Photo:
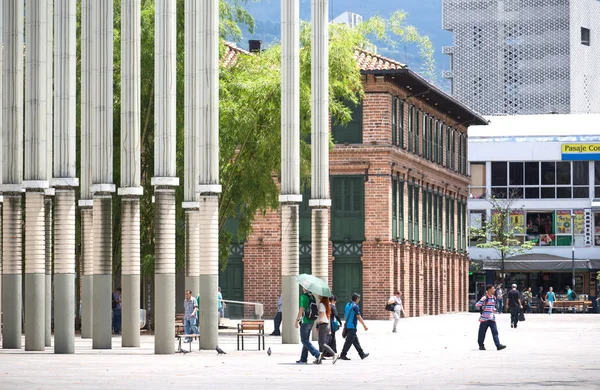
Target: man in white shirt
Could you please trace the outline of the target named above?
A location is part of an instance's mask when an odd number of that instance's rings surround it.
[[[402,293],[399,291],[395,291],[395,295],[391,296],[389,300],[388,299],[388,304],[393,304],[394,306],[394,319],[393,332],[396,333],[397,331],[397,325],[401,317],[401,313],[405,315],[406,317],[406,315],[403,308],[402,299],[401,300]]]

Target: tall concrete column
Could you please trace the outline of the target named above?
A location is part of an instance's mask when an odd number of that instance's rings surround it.
[[[218,195],[221,191],[221,186],[219,180],[219,95],[219,0],[207,0],[199,4],[200,21],[202,21],[199,42],[199,53],[201,53],[200,72],[200,91],[199,104],[200,112],[204,114],[199,120],[199,153],[200,159],[198,171],[198,181],[197,192],[199,196],[200,222],[200,246],[202,250],[200,257],[200,299],[201,303],[200,312],[200,347],[207,350],[214,349],[218,343],[218,266],[219,262]]]
[[[55,345],[54,352],[58,354],[74,354],[75,314],[76,310],[75,297],[75,211],[76,205],[74,188],[79,185],[76,169],[76,3],[70,0],[55,0],[54,24],[55,28],[55,57],[54,78],[55,82],[54,149],[54,171],[52,183],[56,190],[55,247],[55,279],[54,291],[55,301],[60,303],[55,306]]]
[[[2,19],[4,41],[3,56],[3,74],[2,103],[3,107],[2,124],[2,144],[3,148],[2,163],[2,185],[0,189],[4,195],[3,216],[3,267],[2,284],[3,334],[2,341],[4,349],[21,349],[22,282],[22,220],[21,207],[23,183],[23,61],[24,25],[24,0],[3,0],[2,5],[3,10]]]
[[[140,70],[141,0],[122,0],[121,15],[121,167],[121,187],[118,194],[122,196],[122,341],[122,347],[139,347],[140,343],[140,197],[144,192],[141,186],[140,153]]]
[[[46,42],[45,47],[47,68],[46,75],[46,111],[47,115],[46,124],[46,179],[51,186],[53,171],[52,159],[53,155],[53,70],[52,66],[53,62],[53,47],[54,43],[53,36],[53,0],[46,1]],[[52,289],[53,255],[54,251],[53,244],[53,198],[55,193],[53,188],[45,189],[46,235],[46,260],[45,291],[45,346],[49,348],[52,344]]]
[[[47,9],[46,0],[33,0],[28,3],[26,22],[26,35],[25,109],[27,114],[25,118],[25,168],[23,186],[26,190],[25,205],[25,351],[43,351],[45,347],[45,218],[44,189],[49,187],[46,175],[46,139],[47,133],[46,122],[47,52],[45,48],[47,28]]]
[[[298,310],[298,286],[296,279],[299,269],[299,204],[302,199],[300,188],[300,146],[299,142],[300,132],[300,81],[299,72],[300,68],[299,51],[299,26],[300,20],[298,0],[282,1],[281,16],[281,180],[280,196],[282,227],[281,231],[282,249],[282,340],[283,344],[297,344],[299,340],[299,333],[295,327],[296,318]]]
[[[182,205],[185,211],[185,290],[191,290],[194,296],[199,293],[199,268],[200,246],[198,203],[196,193],[196,187],[198,183],[199,149],[198,137],[200,113],[200,61],[201,56],[199,43],[201,27],[200,14],[198,10],[200,3],[193,0],[185,0],[185,32],[184,36],[185,48],[184,75],[185,79],[184,86],[185,99],[184,106],[184,201]]]
[[[92,85],[91,74],[91,57],[93,53],[91,44],[92,34],[91,0],[81,0],[81,101],[80,105],[81,109],[80,164],[81,181],[79,206],[81,210],[81,257],[83,265],[83,274],[81,284],[81,304],[82,308],[81,319],[81,338],[92,338],[93,334],[93,207],[91,188],[92,173],[91,168],[92,151],[91,147],[92,129],[95,129],[91,101],[91,89]]]
[[[113,180],[113,17],[113,0],[96,0],[91,1],[90,16],[92,27],[90,38],[91,66],[90,101],[92,112],[91,143],[92,159],[92,180],[91,191],[93,195],[93,237],[94,246],[93,307],[93,349],[112,349],[112,343],[112,198],[115,191]]]
[[[150,182],[155,188],[156,213],[155,218],[155,232],[156,236],[155,255],[155,354],[174,354],[175,282],[175,241],[176,237],[175,210],[175,187],[179,185],[176,169],[176,2],[171,0],[156,0],[155,5],[155,119],[154,176]]]
[[[312,98],[311,125],[312,132],[311,143],[312,150],[311,157],[312,176],[311,197],[309,204],[312,210],[312,274],[329,283],[329,264],[328,260],[329,238],[329,210],[331,203],[329,196],[329,63],[328,44],[329,40],[328,23],[328,0],[312,0],[311,10],[312,24],[311,86]]]

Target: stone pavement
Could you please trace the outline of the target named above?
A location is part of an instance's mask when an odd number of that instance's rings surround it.
[[[256,351],[256,343],[248,338],[245,351],[236,351],[236,341],[233,333],[220,335],[220,346],[228,353],[222,357],[211,351],[198,351],[197,341],[192,346],[193,353],[182,355],[153,355],[153,336],[142,336],[142,348],[120,348],[120,338],[113,337],[113,350],[91,350],[91,340],[76,339],[76,355],[54,355],[51,350],[36,353],[0,349],[0,389],[169,389],[173,388],[228,389],[306,389],[310,388],[355,389],[417,388],[422,389],[454,388],[458,389],[501,388],[563,388],[575,386],[579,389],[600,389],[600,314],[532,314],[516,329],[509,328],[509,314],[501,314],[498,321],[500,340],[509,347],[502,351],[496,351],[489,331],[486,340],[487,351],[479,351],[477,346],[478,314],[472,313],[403,319],[399,326],[399,333],[391,333],[392,321],[366,321],[370,331],[359,330],[359,337],[364,350],[372,354],[362,362],[353,349],[349,355],[352,361],[340,361],[333,367],[329,359],[320,366],[310,364],[300,366],[293,363],[299,358],[300,345],[281,345],[281,337],[267,337],[267,346],[274,352],[270,357],[263,351]],[[338,331],[338,350],[343,342]]]

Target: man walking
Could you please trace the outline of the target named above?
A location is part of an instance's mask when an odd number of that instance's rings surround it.
[[[532,313],[532,298],[533,300],[532,290],[530,286],[523,294],[524,298],[524,302],[527,308],[527,310],[526,308],[527,313]]]
[[[184,331],[186,335],[191,334],[198,334],[198,329],[196,325],[196,321],[198,310],[198,304],[196,298],[192,296],[192,291],[187,289],[185,293],[184,308]],[[193,340],[187,336],[183,342],[188,343]]]
[[[497,307],[496,308],[498,313],[502,313],[504,310],[504,290],[501,283],[499,283],[495,294]]]
[[[402,300],[401,298],[402,294],[400,291],[396,291],[394,296],[390,297],[389,301],[388,299],[388,304],[390,304],[394,305],[394,321],[393,328],[392,332],[395,333],[397,332],[397,325],[402,314],[406,315],[403,308]]]
[[[300,328],[300,335],[302,346],[301,358],[295,363],[300,364],[307,364],[308,352],[316,358],[313,364],[321,364],[322,358],[323,355],[316,349],[309,339],[312,329],[318,313],[313,313],[310,306],[314,304],[316,309],[316,300],[312,294],[303,287],[303,293],[300,297],[300,305],[295,325],[296,328]]]
[[[341,360],[352,360],[346,356],[350,348],[353,344],[361,359],[364,359],[369,356],[369,353],[365,353],[361,347],[357,335],[357,323],[360,322],[364,328],[365,331],[369,330],[360,314],[360,309],[358,305],[360,301],[360,295],[357,293],[353,293],[351,302],[348,302],[345,308],[345,317],[346,339],[340,357]]]
[[[481,313],[479,321],[480,323],[478,337],[479,350],[485,350],[484,342],[487,330],[489,328],[491,329],[494,342],[498,350],[506,349],[505,345],[500,344],[494,313],[496,309],[495,289],[493,285],[490,284],[486,286],[486,294],[474,305],[479,308]]]
[[[517,324],[519,319],[519,313],[523,308],[521,297],[521,295],[517,289],[517,285],[512,283],[512,289],[508,292],[507,297],[508,305],[510,310],[511,318],[511,328],[517,328]]]
[[[279,336],[281,335],[280,330],[280,325],[282,321],[282,296],[280,295],[276,303],[277,307],[277,313],[274,319],[274,331],[270,334],[274,336]]]
[[[113,334],[121,334],[122,311],[121,298],[121,291],[122,291],[120,287],[118,287],[112,296],[113,321],[112,322]]]

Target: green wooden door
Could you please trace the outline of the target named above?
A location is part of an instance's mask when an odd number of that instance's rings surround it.
[[[353,293],[356,292],[362,295],[362,262],[359,256],[344,256],[342,257],[336,257],[333,263],[333,292],[336,296],[338,300],[337,307],[341,317],[344,317],[344,308],[347,302],[349,302]],[[362,299],[360,305],[362,312]]]
[[[244,275],[243,252],[243,245],[232,245],[231,253],[225,270],[220,270],[219,275],[219,281],[222,292],[223,299],[227,300],[244,301]],[[239,319],[243,318],[244,312],[244,307],[240,304],[230,304],[226,306],[225,313],[225,317],[235,319]]]
[[[312,270],[311,251],[311,246],[310,242],[301,242],[300,245],[299,268],[299,274],[311,274]],[[300,296],[303,292],[302,289],[299,285],[299,290]]]

